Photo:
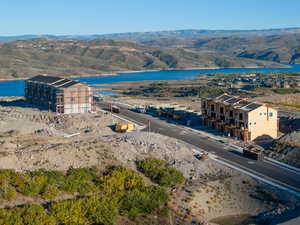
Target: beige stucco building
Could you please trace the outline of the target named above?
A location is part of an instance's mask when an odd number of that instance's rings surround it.
[[[252,102],[245,98],[242,98],[226,94],[221,94],[221,95],[202,98],[201,107],[203,117],[205,125],[224,131],[226,135],[237,137],[247,142],[263,136],[269,136],[273,138],[277,138],[278,123],[277,116],[277,110],[271,108],[264,104],[259,104],[255,102]]]

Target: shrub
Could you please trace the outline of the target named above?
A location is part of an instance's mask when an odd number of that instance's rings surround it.
[[[159,172],[158,178],[157,180],[159,184],[163,186],[172,187],[183,183],[185,179],[184,178],[181,172],[177,170],[174,168],[167,168]]]
[[[50,210],[50,214],[55,217],[58,223],[59,224],[63,225],[80,224],[85,224],[87,221],[85,217],[86,213],[85,207],[83,203],[84,201],[83,199],[80,199],[76,200],[72,200],[55,203],[51,203],[49,210]]]
[[[112,172],[105,176],[101,177],[98,181],[101,188],[102,189],[106,192],[115,192],[127,190],[131,190],[136,188],[140,188],[144,186],[144,181],[142,177],[136,172],[132,170],[127,169],[123,167],[116,167]]]
[[[143,172],[146,176],[150,177],[155,180],[157,178],[159,171],[161,171],[165,169],[166,167],[166,162],[155,158],[148,158],[148,159],[141,161],[137,163],[138,169]]]
[[[45,176],[36,176],[32,177],[25,183],[21,186],[20,185],[19,191],[23,194],[27,196],[34,196],[39,195],[44,188],[47,182],[47,177]]]
[[[43,207],[38,205],[29,205],[31,206],[26,206],[22,208],[6,209],[1,209],[0,212],[0,224],[11,225],[9,224],[20,225],[37,225],[35,224],[44,225],[55,225],[57,224],[54,217],[48,215]]]
[[[119,210],[119,200],[118,196],[107,195],[103,195],[101,196],[93,196],[87,199],[86,200],[84,204],[87,211],[86,216],[89,221],[94,224],[98,224],[109,225],[114,224],[118,217],[119,213],[118,208]]]
[[[67,171],[67,176],[73,178],[71,179],[82,180],[92,180],[96,178],[97,170],[97,169],[93,167],[91,168],[72,168]]]
[[[11,198],[16,194],[15,188],[24,194],[31,196],[40,195],[45,199],[51,199],[57,196],[65,185],[73,191],[75,190],[81,192],[84,188],[92,192],[96,195],[75,200],[69,200],[52,203],[47,206],[47,210],[42,206],[36,205],[32,205],[19,208],[7,209],[0,209],[0,224],[29,225],[33,225],[37,224],[42,225],[67,225],[92,224],[113,225],[117,220],[120,212],[124,215],[128,215],[131,219],[135,219],[141,214],[150,213],[164,205],[168,199],[168,194],[164,188],[157,186],[145,186],[143,178],[135,171],[121,167],[116,167],[107,174],[99,178],[96,178],[96,170],[92,169],[71,169],[65,176],[61,172],[47,171],[40,170],[26,174],[17,173],[13,171],[0,171],[0,192],[2,189],[2,197]],[[103,194],[99,194],[96,184],[102,188]]]
[[[138,169],[142,172],[147,176],[151,178],[151,180],[163,186],[171,187],[176,186],[184,182],[184,177],[182,173],[174,168],[171,168],[167,166],[166,162],[163,161],[155,158],[151,158],[144,160],[137,163]]]
[[[37,225],[35,224],[44,225],[55,225],[56,223],[54,217],[48,215],[43,207],[38,205],[29,205],[31,206],[27,206],[21,211],[23,211],[22,216],[23,220],[23,224],[30,225]]]
[[[86,194],[94,192],[97,192],[97,188],[93,182],[94,179],[95,181],[97,170],[94,168],[75,168],[77,169],[72,168],[67,172],[67,176],[64,181],[61,187],[62,189],[63,190],[72,193],[78,192],[82,194]]]
[[[47,171],[43,169],[39,169],[41,170],[37,170],[30,173],[32,177],[33,176],[43,176],[47,177],[47,184],[51,184],[59,186],[64,182],[65,176],[63,172],[59,171]]]
[[[44,189],[43,189],[41,194],[44,199],[52,199],[58,196],[60,192],[58,188],[56,186],[52,185],[47,185],[47,187],[46,185]]]
[[[95,184],[91,181],[76,179],[71,178],[73,177],[67,177],[65,180],[64,184],[61,187],[61,189],[67,192],[74,193],[78,192],[78,193],[82,194],[86,194],[94,192],[97,192],[98,190]]]
[[[165,190],[159,187],[153,186],[148,186],[150,187],[145,187],[141,190],[136,189],[129,192],[126,195],[122,201],[122,208],[121,208],[125,214],[129,215],[134,217],[134,216],[137,212],[140,213],[150,213],[155,209],[160,207],[164,203],[168,200],[168,195]]]
[[[10,186],[5,186],[7,187],[1,187],[0,190],[0,198],[7,200],[11,200],[15,198],[17,194],[16,190],[14,190],[16,189]]]

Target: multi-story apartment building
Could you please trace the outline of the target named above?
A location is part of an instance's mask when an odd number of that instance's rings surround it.
[[[263,136],[269,136],[273,138],[277,138],[278,123],[277,118],[277,110],[271,108],[264,104],[260,104],[252,102],[247,99],[229,95],[227,94],[221,94],[221,95],[202,98],[201,107],[204,124],[211,127],[224,131],[226,135],[237,137],[247,142]]]
[[[93,104],[91,87],[88,86],[81,82],[63,78],[42,75],[38,75],[29,79],[25,81],[25,97],[28,102],[36,105],[48,107],[48,109],[58,113],[70,114],[71,113],[82,113],[92,111]]]

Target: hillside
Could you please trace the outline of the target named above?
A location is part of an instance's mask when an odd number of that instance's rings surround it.
[[[278,34],[263,36],[233,36],[221,37],[207,38],[185,39],[187,38],[160,39],[144,41],[143,44],[155,47],[166,48],[187,48],[192,50],[201,52],[206,51],[232,56],[252,59],[273,61],[280,63],[288,63],[292,64],[296,63],[300,63],[300,33],[295,33],[293,34]]]
[[[239,58],[233,55],[226,55],[214,52],[204,50],[199,52],[191,49],[173,48],[175,49],[164,49],[147,46],[128,41],[104,39],[98,39],[90,41],[84,41],[65,39],[57,39],[43,38],[7,43],[0,45],[0,77],[5,78],[29,77],[41,73],[64,76],[93,75],[107,73],[114,73],[120,71],[132,71],[162,69],[177,69],[207,67],[240,67],[263,66],[281,66],[280,64],[267,62],[267,61]]]

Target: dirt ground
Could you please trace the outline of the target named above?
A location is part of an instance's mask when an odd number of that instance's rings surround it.
[[[170,208],[172,208],[173,224],[189,224],[194,221],[199,223],[223,216],[242,214],[249,214],[254,215],[278,207],[275,203],[278,198],[287,199],[294,204],[297,200],[287,196],[276,195],[273,200],[266,201],[265,196],[261,197],[261,193],[267,193],[270,189],[252,179],[233,170],[216,163],[213,159],[199,160],[194,157],[193,147],[178,140],[157,134],[140,131],[136,131],[129,133],[120,134],[113,131],[112,126],[120,120],[107,113],[99,110],[95,113],[71,115],[60,115],[30,107],[21,99],[10,98],[0,100],[0,169],[14,169],[20,171],[35,170],[41,168],[65,171],[71,167],[87,167],[96,166],[102,168],[110,165],[121,164],[136,169],[135,161],[151,156],[165,160],[171,165],[181,171],[187,180],[186,184],[172,192],[172,196],[170,200]],[[132,104],[147,104],[146,100],[134,101],[129,98],[126,102]],[[259,192],[256,190],[265,190]],[[73,136],[70,134],[78,134]]]

